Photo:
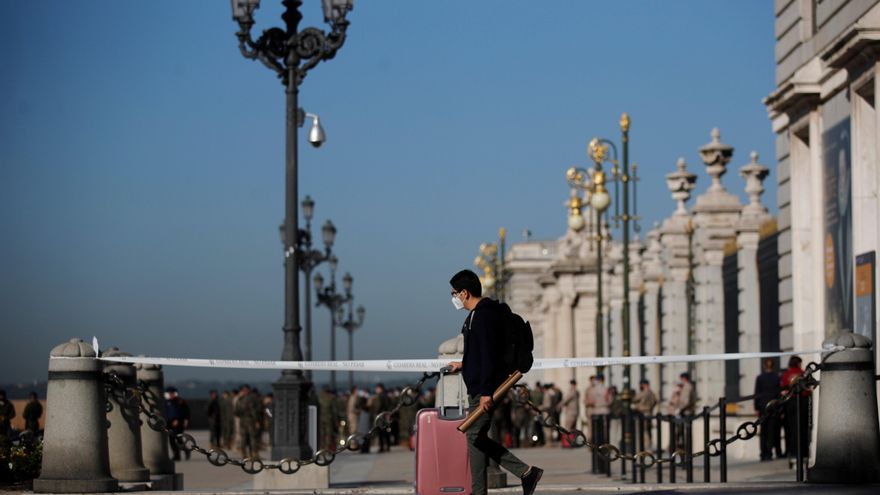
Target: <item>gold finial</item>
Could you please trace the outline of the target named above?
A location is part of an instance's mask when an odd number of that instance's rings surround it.
[[[593,138],[590,142],[588,146],[588,155],[597,165],[601,165],[605,160],[607,154],[608,148],[607,144],[600,142],[598,138]]]
[[[499,230],[499,237],[502,241],[503,240],[506,238],[506,229],[503,227],[502,226]]]
[[[625,132],[629,132],[630,120],[628,113],[624,112],[621,117],[620,120],[620,126],[622,131]]]
[[[575,195],[570,198],[569,203],[569,207],[572,211],[573,212],[580,212],[580,211],[582,207],[582,203],[580,197],[576,195]]]
[[[577,176],[577,171],[576,167],[572,166],[566,172],[566,178],[567,182],[573,182]]]

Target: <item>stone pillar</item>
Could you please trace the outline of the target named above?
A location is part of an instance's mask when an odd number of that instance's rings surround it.
[[[548,279],[544,288],[543,297],[543,301],[546,305],[546,317],[544,322],[543,343],[543,358],[553,358],[558,357],[556,354],[556,344],[558,337],[558,307],[561,302],[561,295],[555,284],[555,278],[552,282]],[[543,383],[554,381],[558,374],[558,370],[548,369],[543,372]]]
[[[663,279],[663,269],[660,257],[662,250],[660,239],[659,225],[655,225],[655,228],[647,234],[648,246],[642,264],[641,270],[644,277],[644,291],[643,295],[645,308],[644,316],[645,348],[645,355],[660,355],[660,331],[661,327],[659,298]],[[649,380],[651,389],[660,394],[660,379],[661,365],[651,365],[646,368],[647,372],[645,378]]]
[[[761,298],[758,272],[757,253],[761,226],[771,218],[760,201],[760,197],[764,190],[763,183],[770,170],[757,162],[758,155],[753,150],[750,163],[740,168],[740,174],[746,181],[746,190],[751,202],[743,208],[741,216],[736,228],[738,256],[738,267],[737,282],[739,289],[739,352],[761,352]],[[753,393],[756,377],[760,374],[762,363],[750,360],[740,363],[739,392],[741,398]],[[751,411],[751,404],[739,404],[747,410]]]
[[[742,207],[737,197],[726,190],[720,181],[733,154],[733,147],[720,142],[720,131],[716,128],[711,131],[711,142],[700,148],[700,155],[712,180],[711,185],[705,193],[696,198],[694,209],[694,244],[695,258],[699,265],[695,273],[696,290],[696,353],[721,353],[725,352],[724,299],[722,268],[726,244],[736,239],[735,227],[739,219]],[[695,378],[698,396],[703,404],[711,404],[724,394],[725,380],[725,363],[720,361],[697,363]]]
[[[139,412],[137,404],[126,403],[124,392],[119,390],[114,386],[108,398],[112,408],[106,415],[110,425],[108,432],[108,445],[110,457],[110,468],[112,476],[121,482],[146,482],[150,480],[150,471],[144,467],[142,452]],[[104,366],[104,373],[108,375],[113,374],[119,378],[126,388],[135,388],[137,384],[136,372],[133,365],[124,363],[111,363]],[[130,354],[122,352],[117,348],[111,347],[102,355],[109,357],[131,356]]]
[[[870,338],[849,332],[825,340],[823,347],[842,346],[844,350],[832,354],[824,361],[821,376],[816,447],[815,452],[816,462],[807,472],[807,482],[852,484],[873,483],[880,482],[880,430],[878,426],[878,411],[874,372],[875,368]]]
[[[561,301],[559,306],[556,347],[556,356],[565,358],[575,356],[575,335],[574,306],[577,300],[577,295],[574,289],[573,273],[560,274],[557,285],[561,293]],[[554,383],[563,390],[568,382],[575,377],[575,370],[570,367],[556,370]]]
[[[168,455],[169,443],[168,435],[164,432],[153,430],[149,425],[147,416],[141,412],[141,440],[144,465],[148,468],[152,475],[173,475],[175,471],[175,465]],[[165,404],[164,395],[164,379],[161,366],[153,364],[135,364],[137,380],[145,383],[148,392],[145,398],[147,408],[158,413],[164,417]]]
[[[106,404],[102,374],[103,364],[99,361],[93,348],[79,339],[73,339],[56,347],[50,352],[46,415],[41,476],[34,481],[33,488],[36,493],[92,493],[118,491],[118,482],[110,475],[106,418]]]
[[[630,328],[631,356],[641,356],[643,352],[642,347],[643,346],[639,312],[641,295],[643,290],[643,274],[641,270],[641,264],[643,245],[637,237],[630,242],[629,249],[629,258],[630,266],[629,271],[630,289],[629,293],[630,307]],[[647,368],[643,365],[633,365],[631,369],[631,381],[630,388],[637,391],[639,387],[639,381],[644,378],[643,369],[647,374]]]
[[[677,204],[675,212],[663,222],[660,228],[661,259],[663,263],[662,313],[661,355],[681,355],[687,353],[688,333],[688,313],[687,284],[690,271],[689,266],[689,230],[693,219],[685,206],[696,183],[696,175],[686,171],[686,164],[683,158],[679,158],[676,165],[677,171],[666,175],[667,186]],[[687,370],[687,365],[682,363],[672,363],[664,366],[661,375],[662,383],[658,383],[658,389],[664,391],[661,397],[664,401],[669,399],[680,374]]]

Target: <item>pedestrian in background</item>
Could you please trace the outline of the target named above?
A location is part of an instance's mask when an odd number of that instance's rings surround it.
[[[580,413],[580,395],[577,386],[576,380],[570,380],[569,384],[570,386],[568,392],[563,396],[562,405],[564,420],[564,425],[566,429],[571,430],[576,428]]]
[[[781,418],[778,412],[771,413],[765,410],[768,403],[772,400],[779,398],[781,391],[781,378],[775,369],[775,359],[769,358],[763,361],[763,371],[756,379],[754,392],[755,396],[754,402],[755,414],[759,417],[763,414],[767,415],[765,421],[761,424],[760,433],[760,459],[764,461],[771,460],[774,449],[778,458],[783,457],[781,446]]]
[[[359,390],[355,385],[350,391],[346,407],[348,430],[348,435],[356,434],[358,431],[358,426],[360,410],[358,406],[359,396]]]
[[[319,449],[331,449],[335,447],[336,443],[336,428],[335,419],[337,415],[336,406],[336,397],[331,391],[329,385],[324,385],[319,395],[319,409],[320,421],[319,425],[320,439],[320,444]]]
[[[529,423],[531,419],[529,412],[524,405],[519,402],[517,393],[514,388],[510,392],[511,397],[512,411],[512,429],[511,433],[512,439],[512,448],[518,448],[531,445],[531,442],[528,441],[529,429]],[[523,443],[523,437],[526,437],[527,441]]]
[[[209,441],[211,448],[220,448],[222,441],[222,413],[220,405],[220,401],[216,390],[209,390],[209,401],[206,408],[206,414],[208,421],[209,437]]]
[[[793,469],[799,451],[804,461],[808,460],[809,456],[810,430],[809,430],[810,390],[805,388],[800,394],[801,398],[798,405],[797,397],[793,396],[785,402],[784,421],[785,427],[786,449],[789,459],[789,467]],[[799,356],[792,356],[789,361],[788,368],[782,375],[780,384],[783,391],[786,395],[791,395],[796,393],[793,383],[796,378],[803,376],[804,371],[801,367],[802,361]],[[798,436],[798,427],[800,427],[800,436]]]
[[[188,426],[190,418],[190,411],[188,405],[184,399],[179,396],[178,391],[175,387],[166,387],[165,396],[166,401],[165,410],[166,419],[167,423],[176,435],[168,438],[173,455],[173,461],[181,461],[180,451],[182,447],[175,436],[183,434]],[[188,461],[191,455],[191,451],[185,451],[185,457]]]
[[[608,391],[605,385],[604,375],[600,373],[595,376],[595,382],[586,390],[585,404],[588,411],[590,411],[591,433],[591,442],[598,445],[602,445],[608,441],[606,434],[608,416],[610,412],[608,397]]]
[[[556,417],[556,407],[555,394],[551,383],[545,383],[542,398],[541,409],[551,421],[555,421]],[[554,431],[551,427],[544,425],[542,428],[545,447],[552,447],[554,439]]]
[[[544,433],[543,422],[540,416],[535,416],[529,424],[530,428],[530,438],[532,443],[536,445],[544,445],[545,441]],[[537,408],[542,408],[544,399],[544,389],[541,382],[536,382],[534,387],[531,391],[530,396],[530,400]]]
[[[608,421],[609,427],[609,443],[622,445],[623,435],[622,424],[624,413],[623,404],[619,396],[618,391],[616,386],[612,385],[607,390],[607,401],[609,405],[609,417]]]
[[[240,387],[238,399],[235,404],[234,412],[239,421],[239,450],[243,458],[259,459],[259,449],[257,435],[258,434],[257,423],[260,421],[262,408],[259,401],[248,385],[244,385]]]
[[[681,401],[679,414],[683,416],[689,417],[694,415],[697,401],[696,390],[691,380],[691,375],[687,372],[682,372],[680,376],[681,385],[680,400]]]
[[[31,392],[30,398],[25,407],[23,413],[23,417],[25,421],[25,429],[31,432],[36,436],[40,435],[39,420],[43,413],[43,407],[38,398],[36,392]]]
[[[262,398],[263,414],[263,430],[266,434],[266,444],[270,449],[273,445],[274,423],[274,394],[270,391]]]
[[[647,446],[651,445],[652,422],[650,419],[658,402],[656,394],[650,388],[649,380],[643,379],[639,383],[640,390],[636,395],[634,401],[634,409],[639,415],[639,421],[643,421],[643,445]]]
[[[367,401],[367,408],[369,411],[370,419],[373,423],[379,415],[389,409],[389,401],[383,384],[380,383],[375,386],[374,393]],[[390,451],[390,424],[378,430],[379,453],[382,453]]]
[[[11,402],[7,398],[5,390],[0,390],[0,446],[6,445],[9,441],[12,435],[11,421],[16,415],[15,409]]]
[[[222,439],[222,446],[226,449],[232,449],[234,444],[235,432],[235,425],[234,406],[231,394],[228,390],[224,390],[221,396],[220,403],[220,411]]]

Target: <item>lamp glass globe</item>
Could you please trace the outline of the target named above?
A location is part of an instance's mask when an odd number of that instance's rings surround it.
[[[571,214],[568,218],[568,226],[574,231],[579,231],[583,229],[585,225],[585,220],[583,216],[579,213],[575,214]]]
[[[590,200],[591,206],[598,211],[602,212],[609,206],[610,202],[610,195],[604,190],[594,192]]]

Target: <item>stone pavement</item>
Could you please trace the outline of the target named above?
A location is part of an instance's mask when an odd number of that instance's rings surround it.
[[[656,484],[656,468],[651,468],[646,475],[647,485],[621,481],[619,461],[614,464],[614,475],[610,477],[589,474],[589,451],[585,449],[540,448],[513,450],[527,463],[537,465],[546,470],[536,493],[632,493],[649,492],[676,493],[776,493],[782,491],[794,493],[877,493],[880,487],[872,486],[839,487],[796,484],[794,470],[789,470],[786,460],[763,462],[757,461],[728,461],[728,483],[707,485],[702,483],[686,484],[684,472],[680,469],[677,474],[678,484]],[[331,466],[331,488],[326,490],[299,490],[288,493],[354,494],[414,494],[414,454],[405,448],[395,446],[390,453],[377,454],[342,453]],[[215,467],[209,464],[202,455],[194,454],[192,460],[177,463],[178,471],[184,473],[184,485],[187,492],[215,493],[259,493],[251,489],[251,477],[235,466]],[[508,475],[509,487],[491,491],[495,493],[521,493],[518,482]],[[697,463],[694,469],[694,481],[703,479],[702,463]],[[198,441],[207,443],[207,432],[192,432]],[[718,481],[717,458],[713,458],[712,480]],[[664,474],[664,482],[668,480],[668,469]]]

